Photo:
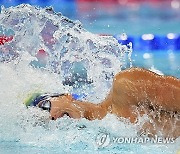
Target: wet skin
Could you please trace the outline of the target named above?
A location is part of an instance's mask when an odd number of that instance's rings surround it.
[[[70,94],[63,95],[65,96],[55,97],[50,99],[51,103],[50,117],[53,121],[65,115],[75,119],[84,118],[91,120],[104,118],[108,112],[116,115],[119,117],[123,117],[129,119],[131,123],[136,123],[138,120],[138,115],[142,117],[145,113],[149,115],[153,122],[148,121],[144,123],[141,130],[142,132],[152,134],[156,134],[160,130],[164,136],[172,136],[176,137],[180,136],[180,80],[176,78],[168,76],[161,76],[157,74],[147,70],[139,68],[133,68],[126,70],[119,73],[114,77],[113,86],[105,100],[98,104],[94,104],[89,102],[85,102],[74,100]]]

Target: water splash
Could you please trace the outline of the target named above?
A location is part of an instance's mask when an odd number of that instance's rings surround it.
[[[126,67],[127,62],[124,61],[124,57],[127,53],[129,56],[133,48],[121,45],[111,36],[100,36],[89,32],[84,29],[79,21],[73,21],[63,16],[59,13],[55,13],[52,8],[45,8],[43,9],[24,4],[16,7],[12,7],[5,9],[3,6],[0,17],[0,25],[5,29],[10,29],[13,33],[13,40],[0,47],[1,54],[7,53],[6,55],[1,57],[1,61],[8,60],[8,61],[22,55],[23,52],[28,52],[31,56],[36,56],[37,52],[42,49],[46,51],[48,56],[48,60],[44,62],[46,62],[46,69],[52,72],[58,73],[60,78],[64,79],[64,83],[68,82],[68,78],[72,82],[89,82],[93,81],[94,87],[97,87],[97,83],[102,82],[106,79],[111,78],[115,74],[120,71],[122,67]],[[75,69],[74,71],[73,67],[79,62],[82,66],[82,70]],[[107,85],[102,85],[107,87]]]

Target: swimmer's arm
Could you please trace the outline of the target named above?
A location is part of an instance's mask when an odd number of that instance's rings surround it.
[[[113,103],[120,108],[127,108],[132,105],[137,105],[141,102],[146,102],[150,103],[150,105],[162,107],[164,110],[173,111],[180,111],[180,80],[172,77],[169,77],[161,76],[157,74],[150,71],[138,68],[132,68],[128,70],[120,72],[120,73],[115,76],[113,86]]]
[[[150,92],[148,97],[151,103],[160,107],[164,110],[169,111],[180,111],[180,80],[176,79],[172,77],[169,77],[161,76],[162,80],[156,82],[154,85],[155,88],[152,88],[156,90],[154,93],[156,94],[154,95],[151,94],[154,92]]]

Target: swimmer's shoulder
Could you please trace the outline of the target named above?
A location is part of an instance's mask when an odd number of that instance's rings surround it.
[[[129,68],[125,70],[123,70],[117,74],[116,73],[115,79],[117,80],[122,78],[129,79],[134,79],[145,78],[149,76],[152,76],[154,73],[143,68],[133,67],[131,68]]]
[[[149,70],[144,69],[144,68],[133,67],[122,71],[117,74],[116,75],[114,79],[115,80],[119,80],[123,79],[134,80],[134,81],[139,80],[145,80],[154,81],[165,82],[170,84],[175,85],[175,86],[180,88],[180,80],[177,78],[172,76],[168,76],[160,75],[156,73]]]

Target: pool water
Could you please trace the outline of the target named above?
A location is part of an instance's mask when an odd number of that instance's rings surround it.
[[[180,5],[178,0],[171,0],[161,1],[163,0],[155,1],[128,1],[118,1],[107,1],[105,2],[101,1],[97,1],[65,0],[41,0],[37,1],[33,0],[1,0],[0,4],[6,6],[4,7],[16,6],[23,3],[27,3],[36,6],[44,7],[48,6],[52,6],[56,12],[61,12],[65,16],[71,19],[76,20],[80,20],[82,23],[84,28],[93,33],[102,34],[109,34],[113,35],[118,34],[125,33],[129,35],[140,35],[145,33],[160,34],[166,35],[168,33],[180,33],[179,27],[180,23],[180,10],[178,6]]]
[[[180,62],[179,60],[180,56],[180,52],[178,51],[169,51],[159,50],[161,51],[157,51],[149,52],[151,51],[141,52],[136,52],[134,51],[132,55],[133,65],[133,66],[142,67],[149,69],[154,68],[160,71],[164,74],[166,75],[170,75],[175,77],[180,78]]]
[[[74,10],[77,12],[72,15],[69,15],[71,18],[80,20],[83,24],[85,28],[91,32],[95,33],[104,34],[110,34],[112,35],[125,33],[129,35],[139,35],[153,33],[151,34],[165,35],[168,33],[180,33],[179,27],[180,23],[180,9],[173,6],[173,1],[176,1],[178,7],[179,1],[173,0],[168,0],[166,1],[155,1],[154,5],[152,1],[134,1],[134,3],[129,3],[123,2],[126,4],[120,4],[121,1],[118,3],[110,1],[111,2],[105,2],[101,1],[97,2],[90,2],[80,3],[76,4],[76,8]],[[68,13],[68,8],[66,12],[64,9],[64,14],[68,15]]]
[[[3,33],[9,31],[8,35],[13,36],[14,39],[0,47],[1,55],[0,72],[0,82],[1,88],[0,95],[1,99],[0,104],[0,153],[6,154],[11,153],[124,153],[148,153],[159,154],[164,153],[168,154],[175,153],[180,149],[180,137],[174,143],[164,144],[124,144],[112,143],[104,147],[99,146],[97,143],[98,134],[105,133],[118,137],[135,137],[138,133],[139,124],[135,125],[129,123],[123,119],[117,119],[117,117],[109,114],[102,120],[89,121],[85,119],[76,120],[64,117],[55,121],[48,121],[48,112],[43,112],[37,108],[26,108],[23,102],[27,94],[34,92],[57,92],[61,93],[68,92],[74,92],[73,86],[63,85],[63,82],[74,66],[75,62],[81,62],[87,71],[87,78],[92,81],[91,86],[85,85],[79,87],[79,93],[84,93],[88,96],[84,100],[92,101],[97,103],[104,99],[107,94],[112,83],[112,79],[113,75],[125,68],[129,68],[130,65],[144,67],[163,74],[179,77],[180,67],[179,59],[180,55],[178,51],[133,51],[128,47],[120,45],[113,37],[96,35],[89,32],[84,29],[80,22],[76,21],[72,21],[61,15],[56,14],[50,9],[36,8],[30,5],[22,5],[20,6],[2,10],[0,17],[0,23]],[[46,64],[45,68],[39,67],[35,68],[30,65],[33,60],[37,61],[36,53],[43,48],[47,53],[49,57],[44,59]],[[143,116],[142,121],[147,118]],[[132,57],[127,57],[131,55],[132,51]]]

